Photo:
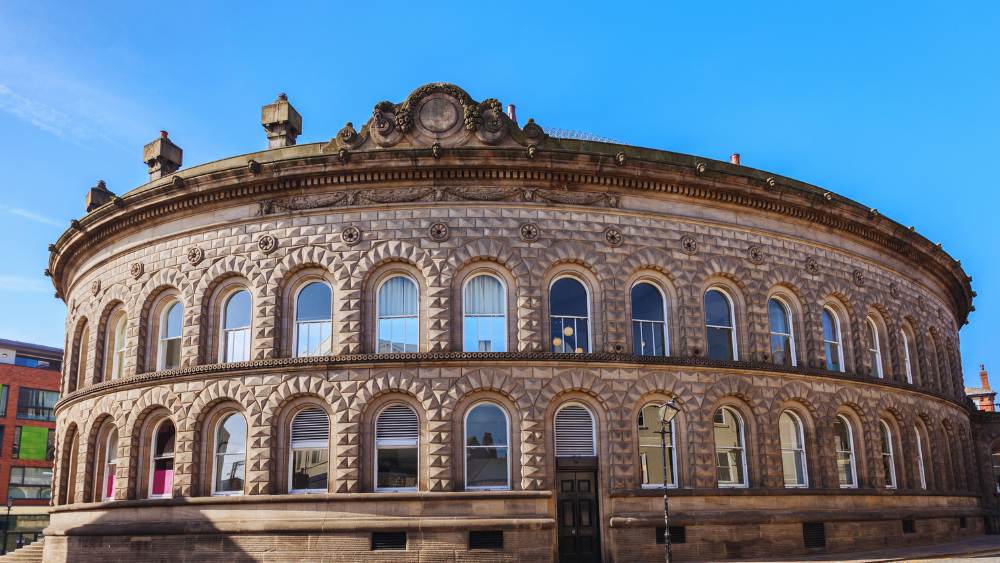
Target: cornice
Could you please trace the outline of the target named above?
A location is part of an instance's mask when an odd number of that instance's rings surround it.
[[[633,368],[646,366],[657,367],[680,367],[729,371],[765,375],[789,375],[821,378],[826,380],[871,385],[919,395],[948,403],[968,412],[967,406],[946,395],[883,379],[879,380],[851,372],[836,372],[818,368],[780,366],[760,361],[720,361],[699,357],[677,356],[644,356],[610,353],[580,354],[537,352],[480,353],[475,352],[431,352],[398,354],[363,354],[297,358],[279,358],[219,364],[210,364],[139,374],[121,379],[99,383],[62,396],[55,406],[57,413],[65,408],[82,400],[112,392],[156,384],[195,379],[210,379],[242,374],[250,375],[295,370],[343,369],[373,367],[381,368],[450,365],[479,368],[505,363],[517,363],[549,367],[560,366],[577,366],[593,369],[616,366]]]

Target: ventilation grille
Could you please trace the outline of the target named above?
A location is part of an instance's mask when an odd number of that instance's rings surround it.
[[[416,440],[418,436],[418,418],[413,409],[408,406],[399,404],[390,406],[381,412],[377,420],[376,439],[389,439]]]
[[[469,531],[468,550],[496,550],[503,549],[504,543],[504,538],[503,531],[497,530],[491,530],[487,531]]]
[[[406,532],[373,532],[371,538],[371,550],[405,550],[407,541]]]
[[[682,544],[686,543],[686,526],[670,526],[670,538],[671,544]],[[656,530],[656,544],[665,544],[665,539],[664,535],[665,527],[658,527]]]
[[[821,522],[807,522],[802,524],[803,530],[803,537],[805,548],[810,549],[824,549],[826,545],[825,524]]]
[[[560,409],[555,418],[555,453],[556,457],[591,456],[596,455],[594,444],[594,426],[591,414],[586,408],[578,405],[570,405]]]
[[[902,520],[902,530],[904,534],[912,534],[916,533],[915,521],[912,519]]]
[[[325,411],[318,408],[309,408],[298,413],[295,417],[292,424],[292,442],[313,441],[327,441],[329,438],[329,418]]]

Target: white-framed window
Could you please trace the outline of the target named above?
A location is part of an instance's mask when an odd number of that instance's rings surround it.
[[[117,460],[118,436],[117,428],[112,427],[108,433],[104,446],[103,473],[103,481],[101,493],[101,499],[106,501],[110,500],[114,500],[114,492],[116,480]]]
[[[290,425],[289,478],[288,488],[290,493],[324,493],[328,491],[330,430],[330,420],[326,411],[321,408],[313,406],[300,410],[293,418]]]
[[[901,330],[900,333],[903,350],[904,370],[907,384],[913,384],[913,378],[911,361],[910,340],[907,334],[906,330]]]
[[[115,380],[121,378],[124,372],[127,344],[126,330],[127,326],[127,316],[125,310],[119,307],[110,316],[107,329],[106,340],[106,379]]]
[[[793,367],[797,365],[793,328],[793,322],[790,307],[781,299],[773,297],[768,300],[768,310],[770,337],[770,351],[772,363]]]
[[[826,370],[844,372],[845,370],[842,340],[841,324],[838,316],[830,307],[824,307],[822,314],[823,335]]]
[[[780,447],[781,448],[784,482],[785,488],[801,488],[808,487],[808,478],[804,434],[804,426],[798,415],[790,411],[785,411],[780,414],[779,421]]]
[[[666,300],[660,288],[650,282],[637,282],[631,288],[631,301],[633,344],[633,353],[636,355],[665,356],[669,355],[669,339],[667,321]]]
[[[590,310],[590,296],[584,283],[574,277],[564,276],[556,279],[551,283],[549,296],[550,302],[551,351],[559,353],[591,353]]]
[[[159,338],[157,354],[157,370],[168,370],[180,367],[181,359],[183,305],[178,300],[171,300],[163,309],[159,324]]]
[[[76,385],[74,389],[82,389],[86,384],[85,380],[89,358],[90,330],[89,323],[85,323],[81,333],[80,341],[78,345],[78,358],[76,378]]]
[[[246,446],[247,426],[244,416],[236,411],[222,417],[217,424],[214,436],[212,495],[243,495],[244,489],[246,462]]]
[[[579,403],[572,402],[563,405],[557,410],[554,420],[555,457],[588,457],[597,455],[596,442],[596,422],[592,412],[587,406]]]
[[[416,491],[418,484],[419,450],[419,418],[413,408],[406,404],[396,403],[384,408],[376,418],[374,478],[376,491]]]
[[[897,488],[896,481],[896,476],[892,438],[892,432],[888,425],[883,419],[879,421],[880,428],[881,450],[881,455],[886,488],[893,489]]]
[[[507,352],[507,301],[506,289],[501,279],[489,274],[478,274],[465,281],[463,292],[463,350],[467,352]]]
[[[735,311],[733,301],[729,294],[719,288],[709,288],[704,295],[704,308],[707,339],[707,358],[715,360],[738,360],[737,337],[735,319]]]
[[[713,418],[718,487],[748,487],[745,445],[744,424],[742,418],[735,410],[729,407],[721,407],[716,412]]]
[[[384,281],[379,287],[377,293],[377,343],[376,352],[381,354],[388,353],[414,353],[419,351],[419,293],[417,284],[412,278],[402,275],[396,275]]]
[[[251,340],[251,311],[252,301],[248,290],[239,290],[230,295],[225,302],[222,319],[222,345],[220,361],[224,363],[246,361],[250,360]]]
[[[926,490],[927,488],[927,483],[925,470],[924,451],[922,434],[919,428],[914,428],[917,454],[918,474],[919,478],[920,488]],[[998,481],[998,492],[1000,492],[1000,481]]]
[[[837,461],[838,479],[841,488],[857,488],[857,480],[852,425],[843,415],[837,415],[834,424],[834,443]]]
[[[175,445],[175,428],[170,419],[164,418],[153,427],[149,471],[148,494],[150,498],[172,497],[173,493],[174,459]]]
[[[661,427],[659,411],[663,403],[648,403],[641,408],[637,416],[637,432],[641,479],[642,488],[662,488],[664,483],[664,467],[666,471],[666,483],[668,488],[677,488],[677,462],[675,448],[676,431],[674,421],[669,422],[666,427],[667,433],[663,436],[666,444],[666,465],[664,463],[660,431]]]
[[[872,365],[873,375],[882,379],[884,375],[883,371],[882,358],[879,335],[879,330],[875,320],[871,317],[866,317],[866,323],[869,335],[869,351]]]
[[[295,296],[294,349],[295,357],[320,356],[330,355],[332,351],[332,291],[329,285],[320,281],[314,281],[306,284],[299,289]]]
[[[475,404],[466,414],[464,425],[465,463],[465,489],[470,490],[510,490],[509,431],[509,419],[506,411],[497,404],[486,402]]]

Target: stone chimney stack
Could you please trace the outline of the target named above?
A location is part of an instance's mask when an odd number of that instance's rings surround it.
[[[300,115],[289,102],[285,93],[279,93],[276,100],[272,103],[263,106],[261,112],[261,122],[267,134],[270,149],[295,145],[297,136],[302,132],[302,119]]]
[[[510,120],[516,125],[518,125],[516,112],[516,108],[514,104],[507,104],[507,114]]]
[[[115,197],[114,193],[107,189],[105,182],[99,179],[95,187],[90,188],[86,196],[85,203],[85,208],[88,213],[110,201]]]
[[[989,382],[989,376],[984,364],[980,364],[980,371],[981,387],[986,390],[991,390]]]
[[[151,181],[170,175],[181,167],[183,151],[169,139],[167,131],[160,130],[160,137],[144,147],[143,158],[148,167],[149,176]]]

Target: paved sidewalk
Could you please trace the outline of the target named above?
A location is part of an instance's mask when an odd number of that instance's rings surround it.
[[[960,541],[934,545],[879,549],[871,551],[785,558],[752,559],[748,561],[764,562],[819,561],[834,561],[846,563],[872,563],[918,561],[922,563],[941,562],[966,562],[983,563],[989,561],[1000,562],[1000,535],[984,535]]]

